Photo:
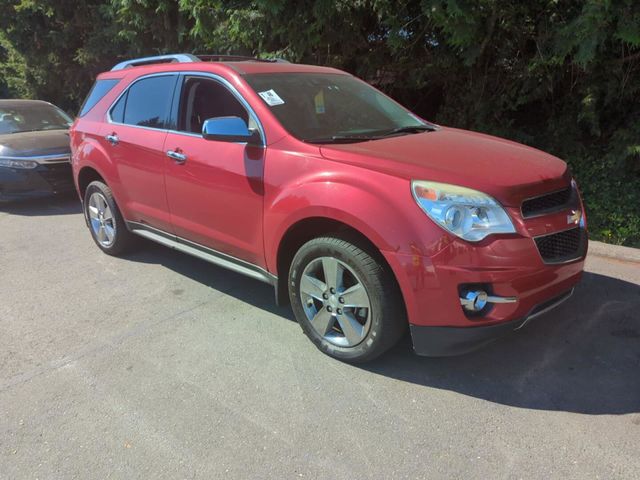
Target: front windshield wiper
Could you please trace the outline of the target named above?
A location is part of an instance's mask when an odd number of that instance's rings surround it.
[[[380,139],[385,137],[407,133],[418,133],[426,131],[434,131],[435,127],[428,125],[415,125],[409,126],[398,127],[391,130],[376,131],[375,135],[336,135],[329,137],[316,138],[305,140],[308,143],[331,143],[335,144],[340,143],[352,143],[368,141]]]
[[[357,136],[333,135],[335,136],[308,139],[304,140],[307,143],[337,144],[344,143],[354,143],[374,140],[380,137],[375,136]]]
[[[413,125],[411,126],[406,126],[395,128],[391,130],[385,131],[379,135],[383,137],[389,136],[406,133],[419,133],[427,131],[435,131],[435,127],[428,125]]]

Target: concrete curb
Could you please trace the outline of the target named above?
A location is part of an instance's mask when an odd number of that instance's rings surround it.
[[[627,262],[640,263],[640,249],[608,244],[596,241],[589,241],[589,249],[588,256],[594,256],[611,258]]]

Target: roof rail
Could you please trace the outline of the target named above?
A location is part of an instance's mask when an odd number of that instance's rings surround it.
[[[214,54],[208,54],[204,55],[196,55],[202,61],[208,62],[227,61],[252,61],[274,63],[290,63],[285,60],[277,58],[269,59],[260,58],[248,56],[236,55]]]
[[[131,67],[153,64],[160,63],[180,63],[197,62],[201,61],[199,58],[191,54],[184,53],[186,54],[174,54],[155,56],[144,57],[125,61],[119,63],[112,68],[111,71],[122,70]]]
[[[237,61],[251,61],[275,63],[290,63],[286,60],[277,58],[275,59],[262,59],[254,57],[238,55],[210,54],[197,56],[192,54],[183,53],[181,54],[169,54],[165,55],[144,57],[121,62],[114,66],[111,71],[121,70],[132,67],[162,63],[180,63],[201,62],[199,61],[210,62]]]

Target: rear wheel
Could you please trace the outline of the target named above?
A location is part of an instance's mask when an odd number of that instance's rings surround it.
[[[289,294],[294,313],[304,332],[321,351],[341,360],[357,363],[372,360],[394,345],[402,335],[406,325],[404,309],[395,281],[384,263],[355,242],[333,237],[324,237],[312,240],[303,245],[294,257],[289,274]]]
[[[110,188],[104,183],[100,181],[92,181],[86,189],[84,199],[85,216],[93,239],[102,251],[110,255],[120,255],[132,247],[135,241],[134,234],[128,231],[121,214],[114,199]]]

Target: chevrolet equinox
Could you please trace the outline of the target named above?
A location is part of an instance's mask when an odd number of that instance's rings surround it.
[[[409,327],[415,353],[432,357],[465,353],[523,325],[566,300],[581,277],[587,246],[586,222],[579,191],[565,162],[549,154],[507,140],[426,122],[360,79],[337,69],[240,57],[176,54],[125,61],[98,77],[71,129],[72,169],[90,233],[100,250],[111,255],[122,254],[141,236],[273,285],[278,303],[289,302],[304,333],[322,352],[348,362],[370,361],[394,345]]]

